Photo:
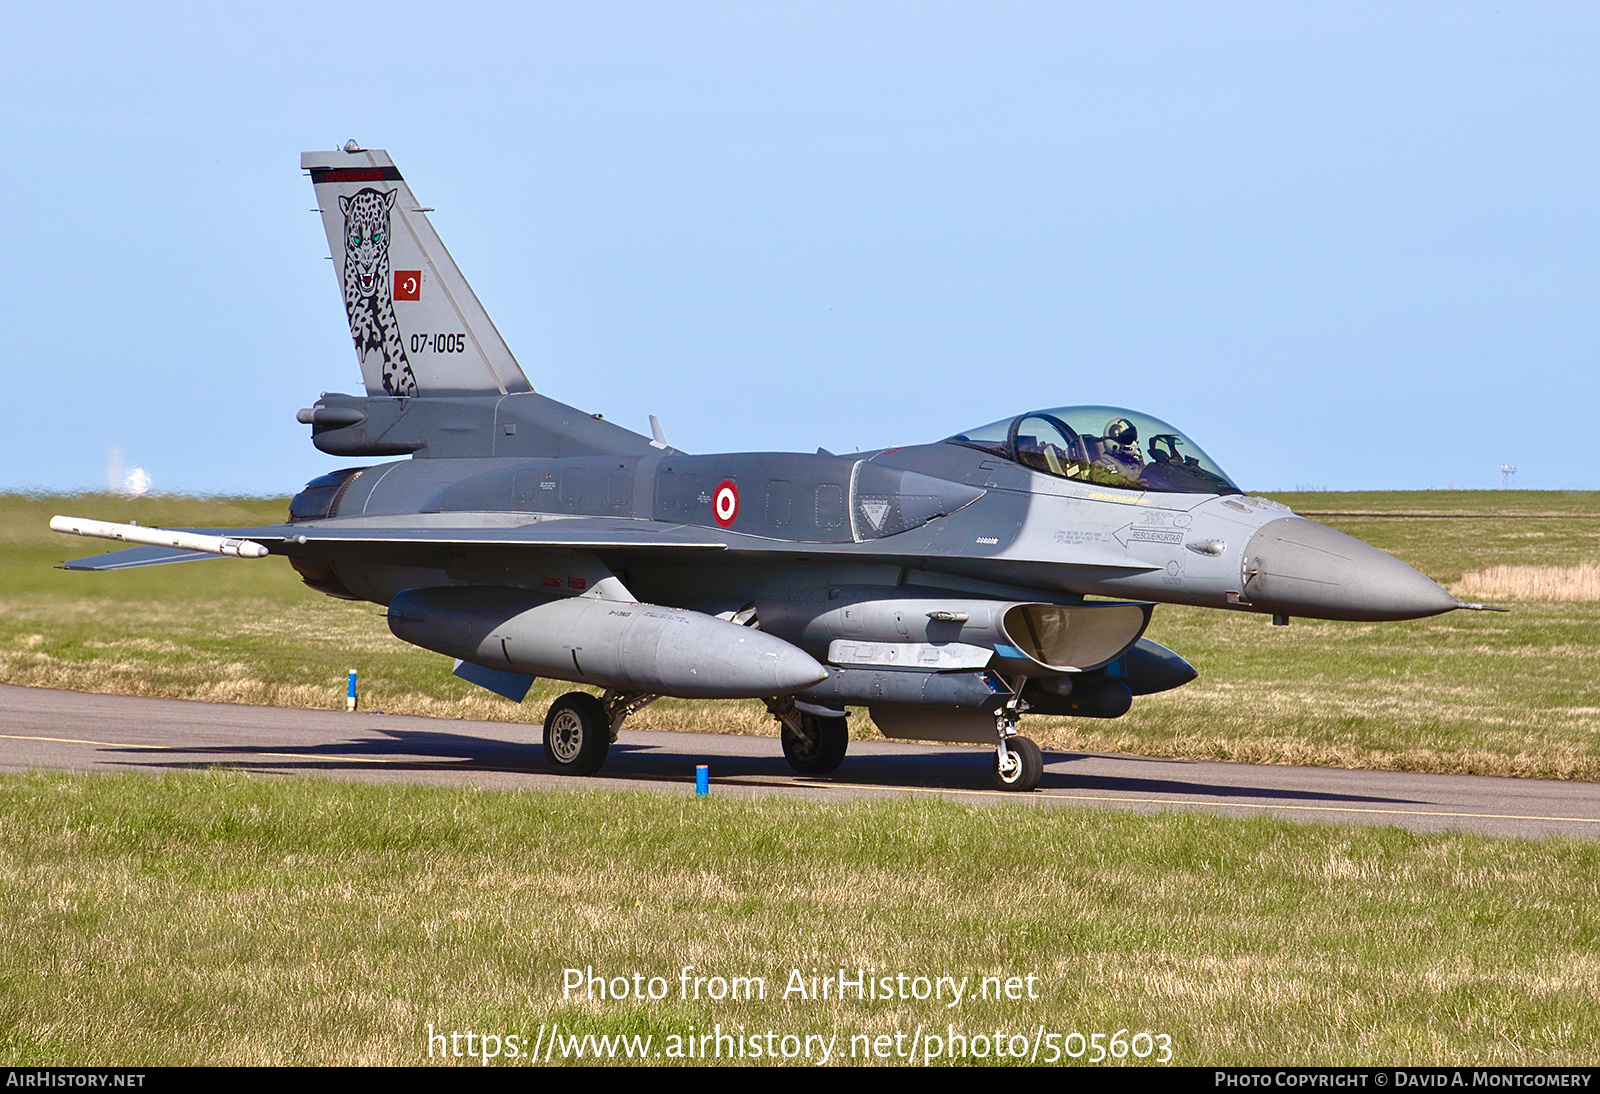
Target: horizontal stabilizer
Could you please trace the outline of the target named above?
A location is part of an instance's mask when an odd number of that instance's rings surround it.
[[[169,547],[145,545],[72,560],[63,563],[60,568],[75,571],[110,571],[218,558],[223,556],[207,552],[190,551]]]

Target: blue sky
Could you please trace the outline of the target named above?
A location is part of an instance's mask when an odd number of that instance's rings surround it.
[[[644,432],[657,413],[674,445],[691,451],[876,447],[930,440],[1028,408],[1079,403],[1125,404],[1167,419],[1192,436],[1247,489],[1492,487],[1508,461],[1528,488],[1596,488],[1600,262],[1600,7],[1572,4],[916,4],[273,5],[26,5],[11,12],[0,52],[1,195],[10,221],[0,271],[0,368],[12,412],[0,440],[0,489],[99,487],[112,445],[164,490],[282,494],[341,462],[316,452],[293,414],[325,390],[356,391],[359,376],[300,152],[355,140],[391,152],[538,390]]]

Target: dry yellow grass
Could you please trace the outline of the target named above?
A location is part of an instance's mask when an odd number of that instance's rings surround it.
[[[1467,573],[1451,590],[1456,596],[1529,600],[1562,601],[1600,601],[1600,564],[1586,562],[1573,565],[1493,565]]]

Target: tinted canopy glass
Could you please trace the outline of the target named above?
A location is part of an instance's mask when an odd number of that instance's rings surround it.
[[[1082,482],[1129,489],[1187,493],[1241,493],[1231,480],[1200,448],[1169,424],[1145,414],[1114,407],[1080,406],[1037,411],[984,426],[949,438],[953,442],[978,448],[1047,474]]]

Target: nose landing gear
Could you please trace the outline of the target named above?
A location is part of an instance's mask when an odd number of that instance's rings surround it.
[[[1036,743],[1018,733],[1017,727],[1019,715],[1018,700],[1013,699],[995,713],[998,738],[996,749],[994,776],[996,788],[1011,791],[1031,791],[1037,788],[1043,778],[1043,754]]]

